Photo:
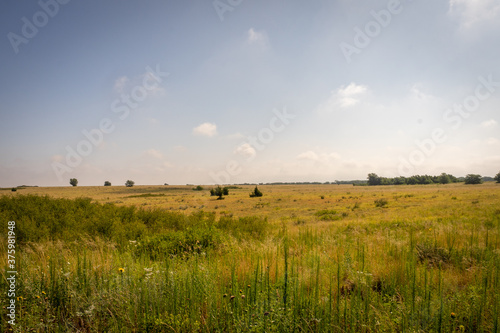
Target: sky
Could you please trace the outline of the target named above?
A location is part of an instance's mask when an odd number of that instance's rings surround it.
[[[470,173],[493,176],[500,171],[500,3],[496,0],[288,0],[142,1],[120,0],[97,1],[59,0],[22,1],[6,0],[0,6],[0,60],[0,188],[23,185],[69,186],[69,178],[78,178],[79,186],[104,184],[123,185],[128,178],[138,184],[208,184],[270,182],[303,182],[365,179],[371,171],[386,177],[449,173],[459,177]]]

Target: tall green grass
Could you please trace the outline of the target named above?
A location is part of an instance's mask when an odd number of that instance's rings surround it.
[[[500,214],[494,213],[484,222],[470,218],[461,220],[443,219],[429,227],[428,221],[389,221],[367,224],[362,222],[345,224],[335,221],[322,230],[312,226],[274,227],[261,217],[238,219],[224,216],[218,219],[211,213],[202,212],[186,215],[158,210],[146,210],[93,203],[88,199],[65,200],[42,197],[0,197],[0,219],[16,221],[19,233],[18,286],[18,321],[14,328],[5,322],[5,309],[1,310],[3,320],[0,325],[2,331],[80,332],[427,332],[499,332],[500,248]],[[110,229],[102,228],[108,222],[101,219],[113,219]],[[6,239],[1,238],[0,247],[6,252]],[[4,277],[1,283],[2,290],[8,288]],[[33,235],[37,226],[42,226],[42,230]],[[3,308],[7,300],[2,298]]]

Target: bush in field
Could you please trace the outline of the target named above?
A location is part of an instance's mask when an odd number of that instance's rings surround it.
[[[253,192],[250,193],[250,197],[262,197],[263,195],[263,193],[259,190],[257,186],[256,186]]]
[[[376,207],[386,207],[388,203],[388,200],[384,198],[380,198],[382,199],[378,199],[374,201]]]
[[[339,213],[338,212],[334,210],[333,210],[323,209],[325,210],[320,210],[315,213],[315,217],[316,216],[320,219],[318,220],[331,221],[338,220],[342,219],[342,216],[337,214]]]
[[[222,188],[219,186],[218,185],[215,189],[213,188],[210,190],[211,196],[216,196],[218,197],[217,200],[222,200],[223,198],[224,200],[223,195],[228,195],[229,193],[229,191],[227,187]]]
[[[467,174],[465,178],[465,184],[480,184],[483,182],[482,179],[481,175],[475,174]]]
[[[126,187],[133,187],[135,184],[135,182],[131,180],[127,180],[125,184]]]
[[[69,182],[70,184],[71,185],[75,187],[76,185],[77,187],[78,181],[76,178],[71,178]]]
[[[199,185],[194,188],[192,189],[195,191],[202,191],[203,189],[204,188],[200,185]]]
[[[107,181],[105,181],[104,184],[104,186],[111,186],[112,185],[111,182]]]

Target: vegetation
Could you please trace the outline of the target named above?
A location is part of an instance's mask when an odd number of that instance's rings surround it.
[[[71,178],[69,182],[71,186],[72,185],[74,187],[76,187],[78,183],[78,180],[75,178]]]
[[[259,190],[257,186],[255,186],[254,191],[250,193],[250,197],[262,197],[263,195],[263,193]]]
[[[381,177],[374,173],[370,173],[368,176],[368,185],[412,185],[441,184],[456,183],[461,181],[460,179],[450,174],[443,173],[439,176],[420,175],[416,175],[409,177],[403,177],[403,176],[392,178]]]
[[[198,191],[202,191],[204,188],[200,185],[199,185],[194,188],[193,189],[193,190]]]
[[[6,321],[0,321],[0,331],[81,332],[470,332],[499,332],[500,318],[500,215],[498,185],[485,183],[471,188],[454,184],[419,187],[360,187],[332,185],[276,186],[266,189],[265,200],[249,200],[250,185],[233,191],[224,204],[192,192],[192,187],[175,188],[135,186],[133,198],[121,187],[31,188],[15,193],[4,191],[0,196],[0,220],[16,222],[16,259],[18,275],[16,287],[16,326],[11,328]],[[7,224],[3,225],[0,247],[7,252]],[[5,319],[8,297],[2,297],[0,311]],[[185,210],[169,209],[176,202],[190,206]],[[385,209],[376,208],[373,201],[388,202]],[[7,256],[0,256],[0,265],[7,266]],[[3,275],[0,288],[9,289]]]
[[[110,181],[105,181],[104,184],[104,186],[111,186],[112,185]]]
[[[474,174],[467,174],[465,178],[465,184],[479,184],[483,183],[482,177],[480,175]]]
[[[126,187],[133,187],[135,184],[135,182],[131,180],[127,180],[125,184]]]
[[[498,172],[494,178],[494,180],[498,183],[500,183],[500,171],[499,174]]]
[[[218,185],[217,187],[210,190],[211,197],[212,196],[216,196],[218,197],[217,200],[222,200],[224,195],[229,195],[229,189],[228,187],[224,187],[222,188]]]

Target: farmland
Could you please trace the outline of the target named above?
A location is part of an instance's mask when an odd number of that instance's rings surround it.
[[[258,186],[265,195],[257,198],[248,197],[254,186],[233,186],[223,201],[209,195],[209,186],[195,192],[192,186],[140,186],[24,188],[16,191],[0,190],[0,219],[4,225],[0,243],[3,253],[7,254],[7,221],[16,221],[18,288],[16,326],[1,321],[2,331],[29,332],[276,332],[291,331],[314,332],[500,332],[500,185],[491,182],[480,185],[372,186],[326,185],[286,185]],[[0,264],[7,268],[7,255],[1,255]],[[8,300],[3,298],[3,319]],[[2,290],[9,288],[3,275]]]

